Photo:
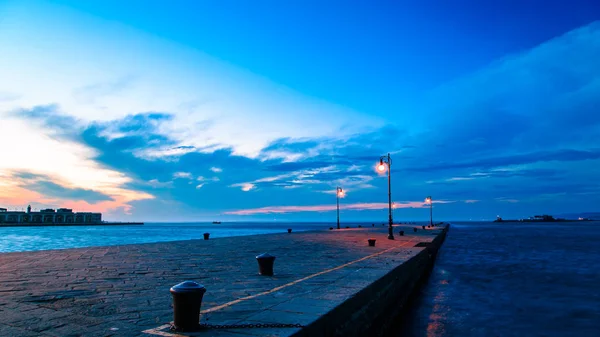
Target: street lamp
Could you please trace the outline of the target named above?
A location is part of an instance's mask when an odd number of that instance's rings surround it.
[[[429,196],[425,199],[425,202],[429,204],[430,206],[430,225],[433,225],[432,216],[432,205],[433,203],[432,198],[433,197]]]
[[[339,210],[339,198],[342,197],[343,197],[344,193],[341,187],[337,187],[336,189],[337,207],[337,229],[340,229],[340,225]]]
[[[378,167],[377,165],[377,170],[382,173],[387,169],[388,183],[388,192],[389,214],[388,239],[394,240],[393,229],[392,207],[391,194],[391,158],[389,152],[388,154],[380,157],[380,161]]]

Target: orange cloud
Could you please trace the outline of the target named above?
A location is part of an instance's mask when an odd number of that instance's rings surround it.
[[[5,207],[15,209],[23,209],[30,204],[37,204],[45,207],[56,208],[60,207],[71,208],[77,211],[83,212],[87,211],[92,212],[100,212],[104,213],[113,210],[122,209],[126,214],[130,214],[132,207],[129,202],[138,200],[151,199],[155,197],[147,193],[112,187],[104,188],[101,192],[109,196],[113,199],[97,202],[92,204],[82,200],[74,200],[52,197],[28,189],[22,186],[22,180],[16,178],[10,174],[6,174],[0,171],[0,207]],[[56,183],[67,188],[72,188],[63,181],[55,179]]]
[[[40,194],[17,186],[7,186],[0,183],[0,205],[8,207],[24,208],[28,203],[35,202],[46,203],[52,200],[45,198]]]

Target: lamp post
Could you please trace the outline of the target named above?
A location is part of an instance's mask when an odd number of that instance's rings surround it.
[[[389,214],[388,238],[389,239],[394,241],[393,228],[392,205],[391,196],[391,158],[389,152],[388,154],[380,157],[380,162],[377,168],[379,172],[384,172],[387,167],[388,185],[388,192]]]
[[[433,197],[429,196],[425,199],[426,203],[429,203],[430,207],[430,225],[433,225],[432,216],[432,205],[433,203],[432,198]]]
[[[339,198],[344,195],[342,194],[344,193],[341,187],[337,187],[336,189],[337,207],[337,229],[340,229],[340,225],[339,210]]]

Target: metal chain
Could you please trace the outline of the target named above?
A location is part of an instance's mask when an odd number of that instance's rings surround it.
[[[199,325],[199,329],[236,329],[259,328],[302,328],[303,326],[302,324],[284,323],[267,323],[245,324],[221,324],[223,325],[215,324],[202,323]],[[172,330],[177,330],[177,328],[172,324],[170,328]]]

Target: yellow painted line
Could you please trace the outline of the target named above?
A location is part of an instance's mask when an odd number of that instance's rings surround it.
[[[244,301],[273,293],[307,280],[330,272],[338,270],[359,262],[378,256],[398,248],[400,248],[414,241],[414,239],[410,239],[410,240],[400,245],[364,257],[341,265],[336,267],[319,272],[274,288],[270,290],[253,295],[244,297],[201,311],[201,314],[209,313],[220,310]],[[168,332],[159,331],[171,326],[167,324],[156,328],[143,331],[143,333],[153,334],[155,335],[171,337],[186,337],[185,335],[181,335]]]
[[[170,324],[166,324],[156,328],[150,329],[141,332],[144,333],[161,336],[170,337],[189,337],[187,336],[169,332],[162,331],[162,330],[170,328]]]

